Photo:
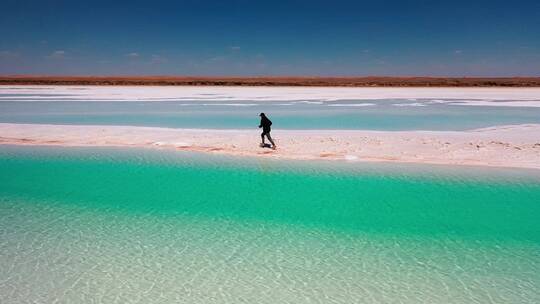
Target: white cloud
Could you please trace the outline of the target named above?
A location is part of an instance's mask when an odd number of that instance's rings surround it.
[[[151,63],[154,64],[159,64],[167,62],[167,59],[159,55],[152,55],[151,58]]]
[[[228,48],[232,51],[237,51],[241,50],[241,47],[239,46],[231,46]]]
[[[5,50],[6,51],[0,51],[0,59],[11,59],[19,56],[19,54],[14,52]]]
[[[461,54],[464,52],[461,50],[454,50],[454,53],[457,54]]]
[[[132,58],[136,58],[140,56],[137,52],[134,52],[126,54],[126,57]]]
[[[214,56],[216,57],[212,57],[207,60],[211,61],[224,61],[226,58],[223,56]]]
[[[48,56],[50,58],[61,59],[65,57],[66,53],[64,50],[57,50],[53,52]]]

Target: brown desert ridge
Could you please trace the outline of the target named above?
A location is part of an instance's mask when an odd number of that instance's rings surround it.
[[[307,77],[303,76],[277,77],[222,77],[176,76],[51,76],[29,75],[7,75],[0,77],[0,85],[94,85],[101,86],[114,85],[139,86],[143,85],[160,86],[306,86],[321,87],[325,86],[334,87],[540,87],[540,77],[406,77],[381,77],[377,76],[361,77]]]

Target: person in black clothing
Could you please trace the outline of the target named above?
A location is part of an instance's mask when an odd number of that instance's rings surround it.
[[[259,128],[263,128],[263,133],[262,131],[261,136],[262,142],[261,147],[265,147],[265,135],[268,139],[272,144],[272,149],[276,149],[276,145],[272,139],[270,135],[271,128],[272,122],[268,119],[264,113],[260,113],[261,120],[260,123]]]

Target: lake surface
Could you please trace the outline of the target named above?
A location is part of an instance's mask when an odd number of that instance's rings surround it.
[[[23,147],[0,146],[0,292],[3,303],[112,303],[531,303],[540,303],[540,175],[539,171],[489,168],[278,161],[136,149]]]
[[[334,162],[310,162],[226,157],[193,153],[138,149],[25,147],[0,146],[0,303],[406,303],[540,303],[540,172],[536,170]],[[323,88],[133,87],[0,86],[0,122],[49,124],[149,126],[180,128],[255,129],[259,123],[258,112],[267,112],[278,129],[462,130],[511,124],[540,123],[540,89]]]
[[[278,129],[345,129],[384,130],[466,130],[500,125],[540,123],[540,89],[522,89],[420,88],[246,88],[212,87],[70,87],[55,86],[32,87],[0,86],[0,122],[11,123],[65,124],[86,125],[117,125],[183,128],[242,129],[257,128],[259,121],[258,113],[263,112],[268,114]]]

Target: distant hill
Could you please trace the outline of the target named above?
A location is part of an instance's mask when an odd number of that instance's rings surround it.
[[[540,77],[492,77],[488,78],[464,77],[460,78],[446,77],[205,77],[159,76],[32,76],[0,76],[0,85],[148,85],[171,86],[324,86],[347,87],[475,87],[540,87]]]

